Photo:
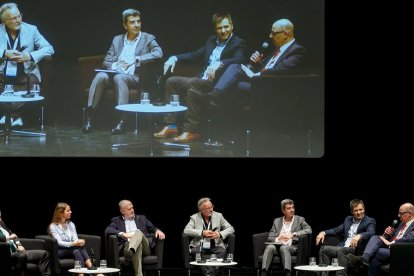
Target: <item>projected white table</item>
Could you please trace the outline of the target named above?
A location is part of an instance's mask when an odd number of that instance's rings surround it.
[[[150,146],[150,156],[153,156],[154,124],[152,122],[152,114],[170,113],[181,112],[187,110],[187,107],[183,106],[172,107],[171,105],[159,106],[155,106],[151,104],[141,105],[143,104],[127,104],[125,105],[120,105],[116,106],[116,109],[122,111],[138,113],[144,113],[148,114],[148,142]],[[131,144],[113,144],[111,149],[116,149],[124,147],[129,147],[133,146],[142,145],[142,143],[133,143]]]
[[[10,142],[10,135],[26,136],[33,137],[33,136],[38,137],[46,136],[46,133],[36,132],[20,131],[11,129],[11,123],[12,103],[22,103],[29,102],[41,101],[45,98],[37,95],[35,97],[27,98],[20,96],[26,92],[21,91],[13,93],[13,96],[6,95],[0,95],[0,103],[5,104],[5,126],[4,130],[0,131],[0,134],[4,135],[4,143],[7,144]]]

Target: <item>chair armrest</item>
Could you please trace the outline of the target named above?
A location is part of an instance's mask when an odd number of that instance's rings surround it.
[[[95,69],[99,68],[103,68],[103,61],[105,57],[105,55],[96,55],[94,56],[90,56],[80,57],[78,58],[79,86],[80,91],[82,91],[86,88],[90,86],[92,80],[96,74]]]
[[[96,266],[98,265],[101,258],[101,236],[82,234],[78,234],[78,237],[85,240],[85,248],[88,254],[90,255],[92,251],[91,250],[93,247],[94,255],[94,261],[95,261],[94,265]]]
[[[305,234],[303,235],[299,235],[298,238],[298,246],[297,257],[297,261],[296,265],[303,265],[308,264],[309,256],[310,258],[311,246],[311,234]]]
[[[163,260],[164,244],[165,240],[163,240],[157,239],[156,243],[153,249],[154,255],[155,255],[159,258],[158,259],[157,269],[161,269],[163,266]]]
[[[46,251],[48,251],[50,257],[50,261],[52,274],[56,274],[59,275],[60,273],[60,268],[58,254],[58,245],[57,240],[52,237],[48,235],[39,235],[35,236],[36,239],[40,239],[45,241],[46,249]]]
[[[390,246],[390,275],[397,276],[414,275],[414,243],[396,243]]]
[[[189,263],[190,262],[190,258],[189,247],[190,237],[184,233],[182,233],[182,250],[184,266],[187,270],[188,269],[192,267]]]
[[[107,243],[106,254],[107,262],[109,267],[120,268],[119,258],[118,241],[118,237],[115,235],[107,235]]]
[[[259,256],[263,255],[265,248],[265,243],[269,234],[269,232],[265,232],[261,233],[255,234],[253,236],[253,240],[254,260],[254,265],[256,269],[259,268]]]
[[[46,247],[46,243],[45,241],[41,239],[25,238],[19,238],[19,240],[23,246],[26,250],[47,250]]]

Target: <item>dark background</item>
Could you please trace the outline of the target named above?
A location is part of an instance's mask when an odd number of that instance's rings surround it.
[[[182,0],[171,1],[157,0],[124,1],[78,0],[67,1],[59,0],[44,0],[34,1],[26,0],[17,2],[26,22],[36,25],[40,31],[55,48],[55,54],[53,58],[53,82],[50,86],[52,91],[48,97],[46,120],[60,120],[80,124],[81,110],[85,104],[78,83],[77,58],[84,56],[105,54],[108,50],[113,36],[125,32],[122,23],[121,12],[127,8],[135,8],[141,11],[142,17],[142,30],[156,35],[157,39],[163,50],[165,59],[172,55],[198,49],[213,32],[211,21],[212,14],[217,11],[229,11],[232,16],[234,25],[234,32],[248,42],[249,47],[248,58],[268,38],[273,22],[281,18],[288,18],[294,23],[296,40],[308,49],[310,62],[315,72],[322,73],[324,69],[324,34],[324,0],[313,0],[309,1],[293,0],[288,1],[274,0],[241,1],[235,0],[208,0],[204,1]]]
[[[281,216],[280,201],[286,198],[294,199],[296,207],[296,214],[304,216],[313,229],[312,241],[319,231],[339,225],[350,212],[349,201],[354,198],[362,198],[365,202],[367,215],[377,219],[377,233],[382,233],[386,226],[396,219],[399,207],[402,203],[414,201],[408,185],[404,185],[402,180],[388,179],[386,173],[354,166],[339,168],[328,172],[306,163],[297,165],[297,162],[283,161],[287,166],[275,161],[268,163],[275,164],[272,171],[258,168],[258,164],[239,162],[230,159],[238,169],[233,171],[228,170],[229,165],[215,160],[204,166],[200,162],[190,161],[199,168],[191,168],[200,178],[185,177],[190,164],[172,160],[165,162],[155,162],[133,159],[111,162],[111,167],[104,166],[95,159],[83,159],[84,162],[70,162],[70,166],[58,164],[61,169],[55,171],[62,177],[52,178],[47,171],[28,172],[20,173],[19,179],[31,183],[31,188],[18,188],[19,184],[8,185],[3,191],[0,206],[2,217],[11,229],[21,237],[33,237],[38,234],[45,234],[57,202],[63,201],[69,203],[72,209],[72,219],[76,225],[78,232],[103,236],[104,230],[112,217],[119,215],[118,202],[125,198],[132,200],[137,214],[144,214],[166,234],[164,268],[178,268],[183,267],[181,255],[181,234],[191,215],[197,212],[196,204],[199,198],[206,196],[211,198],[217,212],[221,212],[236,230],[236,260],[241,267],[253,267],[252,237],[254,233],[269,231],[274,218]],[[96,174],[107,179],[107,188],[95,180]],[[379,178],[386,182],[389,189],[381,189],[377,183]],[[97,171],[89,171],[85,169],[93,163],[102,168]],[[156,175],[149,172],[150,166],[159,171]],[[313,255],[317,256],[317,247],[312,243]],[[127,161],[134,169],[124,169]],[[179,162],[178,166],[174,169],[172,162]],[[69,184],[62,184],[62,178]],[[43,160],[33,159],[33,163]],[[235,181],[235,177],[244,181]],[[51,182],[46,188],[45,182]]]

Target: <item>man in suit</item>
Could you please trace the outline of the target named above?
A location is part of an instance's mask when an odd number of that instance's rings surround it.
[[[189,236],[193,237],[190,243],[190,252],[193,257],[198,253],[203,253],[207,255],[212,254],[216,254],[217,258],[224,258],[226,251],[224,240],[230,234],[234,234],[235,231],[231,224],[225,219],[221,213],[213,211],[214,206],[213,205],[210,198],[202,198],[198,201],[197,205],[199,212],[192,215],[188,223],[184,229],[184,233]],[[213,275],[218,274],[218,267],[212,267],[202,266],[203,273],[206,275]]]
[[[127,33],[115,36],[104,60],[103,65],[107,69],[117,71],[114,73],[99,72],[95,77],[89,89],[88,106],[86,116],[86,122],[82,130],[85,134],[92,130],[94,112],[97,109],[105,89],[109,86],[114,86],[117,101],[117,105],[129,104],[129,87],[137,87],[140,78],[139,74],[139,70],[142,65],[149,63],[162,58],[163,54],[161,48],[158,44],[154,35],[141,31],[141,15],[139,11],[134,9],[128,9],[122,12],[123,25]],[[110,131],[114,135],[125,133],[125,126],[127,114],[123,112],[117,125]]]
[[[27,267],[26,263],[33,263],[38,265],[42,276],[48,276],[51,274],[50,269],[50,262],[49,253],[44,250],[25,250],[25,249],[18,238],[18,236],[9,229],[4,222],[1,217],[1,210],[0,212],[0,242],[7,242],[10,244],[12,261],[12,265],[14,268],[14,275],[18,276],[22,275],[26,275]]]
[[[331,264],[331,258],[338,258],[338,265],[346,268],[344,270],[338,271],[336,275],[347,276],[348,259],[347,255],[350,253],[355,254],[357,246],[360,242],[362,247],[364,247],[367,241],[375,234],[376,224],[376,220],[365,215],[365,209],[363,201],[359,199],[354,199],[350,201],[350,210],[353,216],[347,216],[342,224],[332,229],[321,231],[316,238],[316,245],[323,243],[326,235],[333,235],[343,237],[337,246],[321,246],[319,254],[319,262],[325,264]]]
[[[398,214],[401,222],[399,226],[395,229],[390,226],[385,229],[384,233],[388,238],[383,236],[375,235],[371,237],[361,257],[357,257],[352,254],[348,256],[353,263],[358,261],[369,267],[368,272],[368,276],[379,276],[381,265],[387,263],[390,257],[390,246],[395,243],[410,243],[414,242],[414,226],[413,222],[414,218],[414,206],[410,203],[406,203],[400,206]]]
[[[281,209],[284,216],[276,218],[274,221],[267,240],[275,244],[268,244],[265,249],[262,261],[262,276],[266,276],[271,265],[274,254],[280,254],[281,261],[285,272],[285,275],[290,276],[292,268],[291,261],[291,257],[297,253],[298,247],[297,243],[299,235],[311,234],[312,230],[310,226],[303,217],[295,215],[295,208],[294,201],[290,199],[285,199],[281,201]],[[276,244],[279,247],[277,250]]]
[[[164,64],[164,75],[170,69],[173,73],[176,62],[188,62],[195,63],[201,61],[203,62],[203,68],[198,77],[184,77],[176,76],[167,78],[165,92],[166,92],[165,99],[168,103],[171,94],[179,94],[182,98],[186,98],[191,90],[198,91],[198,93],[206,93],[210,92],[220,76],[229,65],[235,63],[240,63],[245,60],[246,44],[244,40],[233,34],[233,23],[230,14],[215,13],[212,19],[214,28],[216,35],[210,36],[205,45],[195,51],[170,57]],[[188,112],[187,110],[185,117],[184,131],[181,135],[177,137],[178,131],[175,118],[173,114],[165,114],[164,121],[167,125],[160,131],[153,135],[158,138],[167,138],[173,136],[175,142],[189,142],[199,138],[198,127],[200,122],[187,118]],[[187,97],[187,106],[189,104]]]
[[[2,23],[0,26],[0,53],[2,61],[0,65],[0,90],[3,91],[4,85],[9,84],[14,85],[14,91],[27,90],[27,77],[25,71],[30,70],[29,83],[30,87],[41,82],[41,77],[38,64],[44,57],[54,54],[54,49],[46,39],[41,35],[36,26],[26,23],[22,21],[22,15],[19,10],[17,4],[13,3],[5,3],[0,8],[0,16]],[[12,126],[22,126],[23,122],[21,116],[22,103],[12,104]],[[6,124],[4,115],[0,120],[0,124]]]
[[[205,94],[193,92],[189,97],[196,106],[203,102],[207,102],[212,106],[217,107],[225,100],[229,100],[229,96],[233,93],[240,93],[242,91],[250,92],[251,88],[250,78],[267,75],[286,74],[293,73],[301,70],[306,54],[306,50],[295,40],[294,33],[294,25],[289,19],[280,19],[273,23],[269,36],[274,46],[274,50],[270,56],[264,58],[264,54],[257,51],[250,56],[250,64],[246,66],[238,64],[234,64],[230,65],[220,78],[210,93]],[[197,110],[197,107],[189,107],[190,110]],[[200,116],[197,114],[193,114],[194,117]]]
[[[154,247],[156,242],[154,238],[149,235],[154,233],[154,237],[161,240],[165,239],[165,234],[155,226],[143,215],[135,215],[134,207],[131,201],[127,200],[121,200],[119,203],[119,208],[122,215],[112,218],[110,225],[106,228],[105,233],[107,235],[118,235],[119,255],[124,256],[127,261],[131,261],[135,272],[135,276],[142,276],[142,255],[150,255],[150,248]]]

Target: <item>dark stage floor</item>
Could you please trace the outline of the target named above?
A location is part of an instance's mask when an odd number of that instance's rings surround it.
[[[9,144],[4,144],[1,136],[0,156],[49,157],[151,157],[151,151],[148,142],[147,128],[138,126],[138,133],[134,131],[135,127],[131,126],[127,134],[119,135],[111,135],[108,127],[99,128],[89,134],[82,134],[81,125],[77,125],[60,122],[53,122],[46,125],[44,129],[45,137],[23,137],[12,135]],[[219,141],[223,142],[223,146],[219,147],[206,146],[207,135],[202,136],[199,141],[190,143],[185,146],[163,146],[158,142],[154,140],[153,157],[277,157],[297,157],[301,158],[314,157],[322,157],[324,150],[323,136],[314,132],[297,134],[257,133],[251,130],[249,138],[245,130],[237,130],[218,135]],[[143,143],[141,146],[113,149],[112,144]],[[23,130],[34,131],[39,131],[38,127],[23,128]],[[172,142],[167,139],[160,142]]]

